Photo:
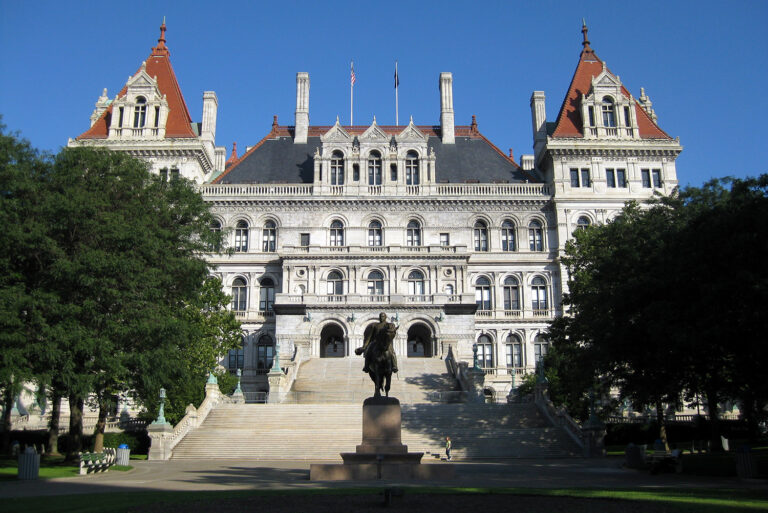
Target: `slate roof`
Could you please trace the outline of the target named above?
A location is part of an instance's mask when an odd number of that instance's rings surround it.
[[[314,165],[313,158],[316,148],[322,147],[320,136],[328,131],[332,126],[314,126],[309,128],[307,144],[293,144],[294,127],[273,124],[271,132],[241,157],[229,165],[226,171],[215,179],[213,183],[232,184],[259,183],[313,183]],[[428,125],[416,127],[428,137],[428,146],[434,149],[436,160],[435,170],[437,183],[455,183],[476,182],[483,183],[506,182],[513,183],[536,182],[540,180],[520,167],[477,131],[476,126],[456,126],[455,131],[455,144],[443,144],[439,136],[441,127]],[[368,126],[344,126],[344,130],[353,136],[360,136]],[[404,130],[402,126],[378,126],[385,132],[394,136]],[[365,171],[361,169],[362,179]]]
[[[153,47],[150,55],[146,62],[146,73],[151,77],[157,77],[158,86],[160,93],[165,95],[168,103],[169,111],[166,125],[165,138],[193,138],[197,137],[192,127],[192,121],[170,61],[170,53],[165,43],[165,23],[160,27],[161,33],[157,46]],[[108,135],[108,129],[112,113],[113,107],[111,104],[89,130],[80,135],[76,139],[106,139]],[[117,97],[124,97],[128,88],[124,86]],[[142,71],[140,67],[133,76]]]
[[[581,96],[588,94],[591,88],[591,80],[603,71],[603,63],[595,53],[587,39],[587,30],[585,25],[581,30],[584,34],[583,49],[580,55],[579,62],[560,110],[552,134],[553,138],[568,138],[583,137],[583,121],[581,117],[579,106]],[[635,103],[635,113],[638,125],[640,139],[671,139],[650,117],[642,107]],[[622,93],[626,98],[630,98],[630,92],[622,85]],[[607,71],[612,74],[609,69]]]

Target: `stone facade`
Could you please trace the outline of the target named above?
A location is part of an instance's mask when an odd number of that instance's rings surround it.
[[[362,345],[365,332],[383,310],[400,326],[394,346],[400,358],[443,358],[450,350],[457,359],[472,362],[475,344],[488,393],[502,401],[520,375],[531,372],[548,345],[544,334],[551,319],[563,314],[561,300],[567,279],[557,257],[578,226],[610,221],[629,199],[643,200],[657,191],[669,194],[677,185],[675,160],[682,146],[660,129],[645,91],[637,101],[588,45],[585,26],[583,48],[568,94],[555,121],[547,121],[545,92],[535,91],[531,98],[534,152],[517,163],[481,135],[476,125],[454,125],[452,74],[440,73],[440,125],[379,126],[374,118],[369,126],[309,125],[310,75],[298,72],[295,125],[283,126],[274,121],[270,132],[241,156],[223,162],[224,150],[214,146],[217,101],[214,92],[204,94],[203,122],[192,137],[181,138],[200,149],[182,154],[163,126],[175,109],[144,63],[115,100],[98,99],[93,128],[69,144],[96,144],[140,155],[153,162],[153,171],[176,165],[183,175],[196,181],[218,220],[213,228],[226,230],[232,255],[209,255],[210,262],[226,289],[246,333],[243,350],[224,357],[223,366],[242,368],[244,392],[266,391],[276,349],[289,387],[300,362],[313,358],[355,358],[354,349]],[[159,117],[157,134],[123,135],[125,129],[115,128],[115,108],[134,113],[139,93]],[[108,129],[101,138],[91,136],[100,122]],[[167,52],[163,35],[158,47]]]

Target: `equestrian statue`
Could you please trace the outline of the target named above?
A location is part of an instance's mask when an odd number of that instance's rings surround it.
[[[367,372],[374,383],[375,387],[374,397],[380,397],[383,390],[388,398],[392,374],[398,372],[396,355],[393,346],[393,341],[399,327],[387,321],[387,314],[382,312],[379,316],[379,322],[373,325],[371,330],[365,338],[363,346],[354,350],[357,355],[365,354],[365,364],[362,372]]]

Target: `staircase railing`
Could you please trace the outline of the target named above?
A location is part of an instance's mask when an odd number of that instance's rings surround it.
[[[548,396],[546,387],[540,384],[536,386],[534,397],[534,401],[539,410],[553,426],[562,427],[564,430],[580,448],[584,449],[584,434],[581,427],[567,412],[564,408],[556,408]]]

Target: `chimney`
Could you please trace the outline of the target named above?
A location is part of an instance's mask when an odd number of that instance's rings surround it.
[[[546,120],[545,93],[542,91],[534,91],[530,101],[533,127],[534,147],[537,141],[542,141],[546,139]]]
[[[215,140],[218,102],[216,93],[213,91],[205,91],[203,95],[203,108],[202,119],[201,138],[214,142]]]
[[[440,80],[439,85],[440,89],[441,111],[440,119],[442,140],[443,144],[455,144],[454,117],[452,83],[452,73],[443,71],[440,75]]]
[[[307,140],[309,123],[309,86],[310,88],[309,75],[307,72],[298,72],[296,79],[296,100],[295,125],[294,144],[306,144]]]

